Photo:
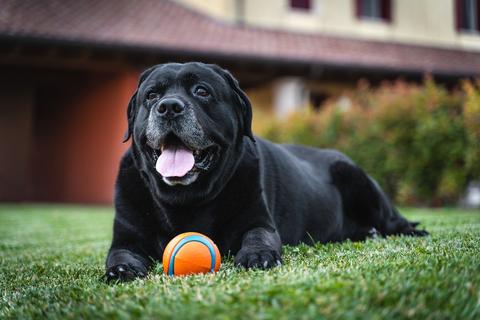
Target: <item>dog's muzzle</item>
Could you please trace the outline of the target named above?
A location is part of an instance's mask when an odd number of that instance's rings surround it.
[[[187,185],[193,183],[201,173],[211,170],[218,159],[220,150],[219,146],[209,139],[197,121],[192,108],[185,104],[180,99],[172,98],[165,98],[155,105],[151,110],[146,131],[147,143],[147,153],[151,160],[156,170],[162,177],[163,181],[169,185]]]

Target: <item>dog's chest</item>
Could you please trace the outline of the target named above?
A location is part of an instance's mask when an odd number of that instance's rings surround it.
[[[185,232],[199,232],[208,235],[213,235],[215,232],[216,223],[215,214],[214,210],[196,209],[179,209],[175,210],[170,210],[167,214],[171,223],[173,230],[173,232],[177,234]]]
[[[222,252],[230,249],[234,234],[230,231],[228,225],[224,219],[224,214],[222,215],[223,211],[218,208],[212,207],[207,208],[199,208],[195,210],[181,210],[169,212],[173,229],[172,236],[173,236],[186,232],[199,232],[211,238],[217,245]]]

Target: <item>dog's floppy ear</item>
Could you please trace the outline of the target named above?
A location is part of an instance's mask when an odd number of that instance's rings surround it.
[[[214,70],[221,75],[227,82],[235,94],[238,101],[238,103],[241,108],[242,116],[242,120],[243,134],[248,137],[254,142],[255,142],[251,127],[252,121],[252,109],[251,104],[247,96],[244,91],[240,87],[238,81],[234,78],[230,72],[216,65],[211,65]]]
[[[129,139],[132,133],[134,120],[134,116],[136,105],[136,100],[137,96],[138,88],[137,89],[131,98],[127,108],[127,129],[124,135],[123,139],[123,143],[127,142]]]
[[[138,83],[137,88],[131,98],[127,108],[127,118],[128,126],[126,131],[124,135],[123,142],[127,142],[132,134],[133,130],[133,126],[135,118],[136,110],[136,104],[138,89],[140,85],[157,66],[154,66],[144,71],[143,71],[139,78],[139,82]]]

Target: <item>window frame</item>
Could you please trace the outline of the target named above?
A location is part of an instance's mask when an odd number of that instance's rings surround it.
[[[476,25],[472,28],[467,28],[463,27],[465,18],[464,14],[465,0],[455,0],[455,19],[456,29],[458,33],[465,34],[471,34],[475,35],[476,34],[480,35],[480,0],[474,0],[476,5],[476,12],[472,12],[473,15],[475,15],[475,23]]]
[[[378,0],[378,7],[379,17],[375,17],[365,16],[363,13],[363,5],[365,0],[355,0],[355,10],[356,16],[358,20],[371,21],[375,21],[379,22],[388,23],[388,24],[392,23],[393,11],[393,0]]]

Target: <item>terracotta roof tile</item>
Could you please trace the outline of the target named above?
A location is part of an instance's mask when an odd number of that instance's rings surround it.
[[[241,26],[221,22],[190,10],[170,1],[152,0],[41,0],[0,0],[0,36],[88,43],[92,45],[105,45],[134,47],[220,55],[242,58],[257,58],[349,67],[370,68],[465,75],[474,75],[480,72],[480,53],[453,49],[444,49],[422,46],[334,37],[320,34],[308,34]]]

